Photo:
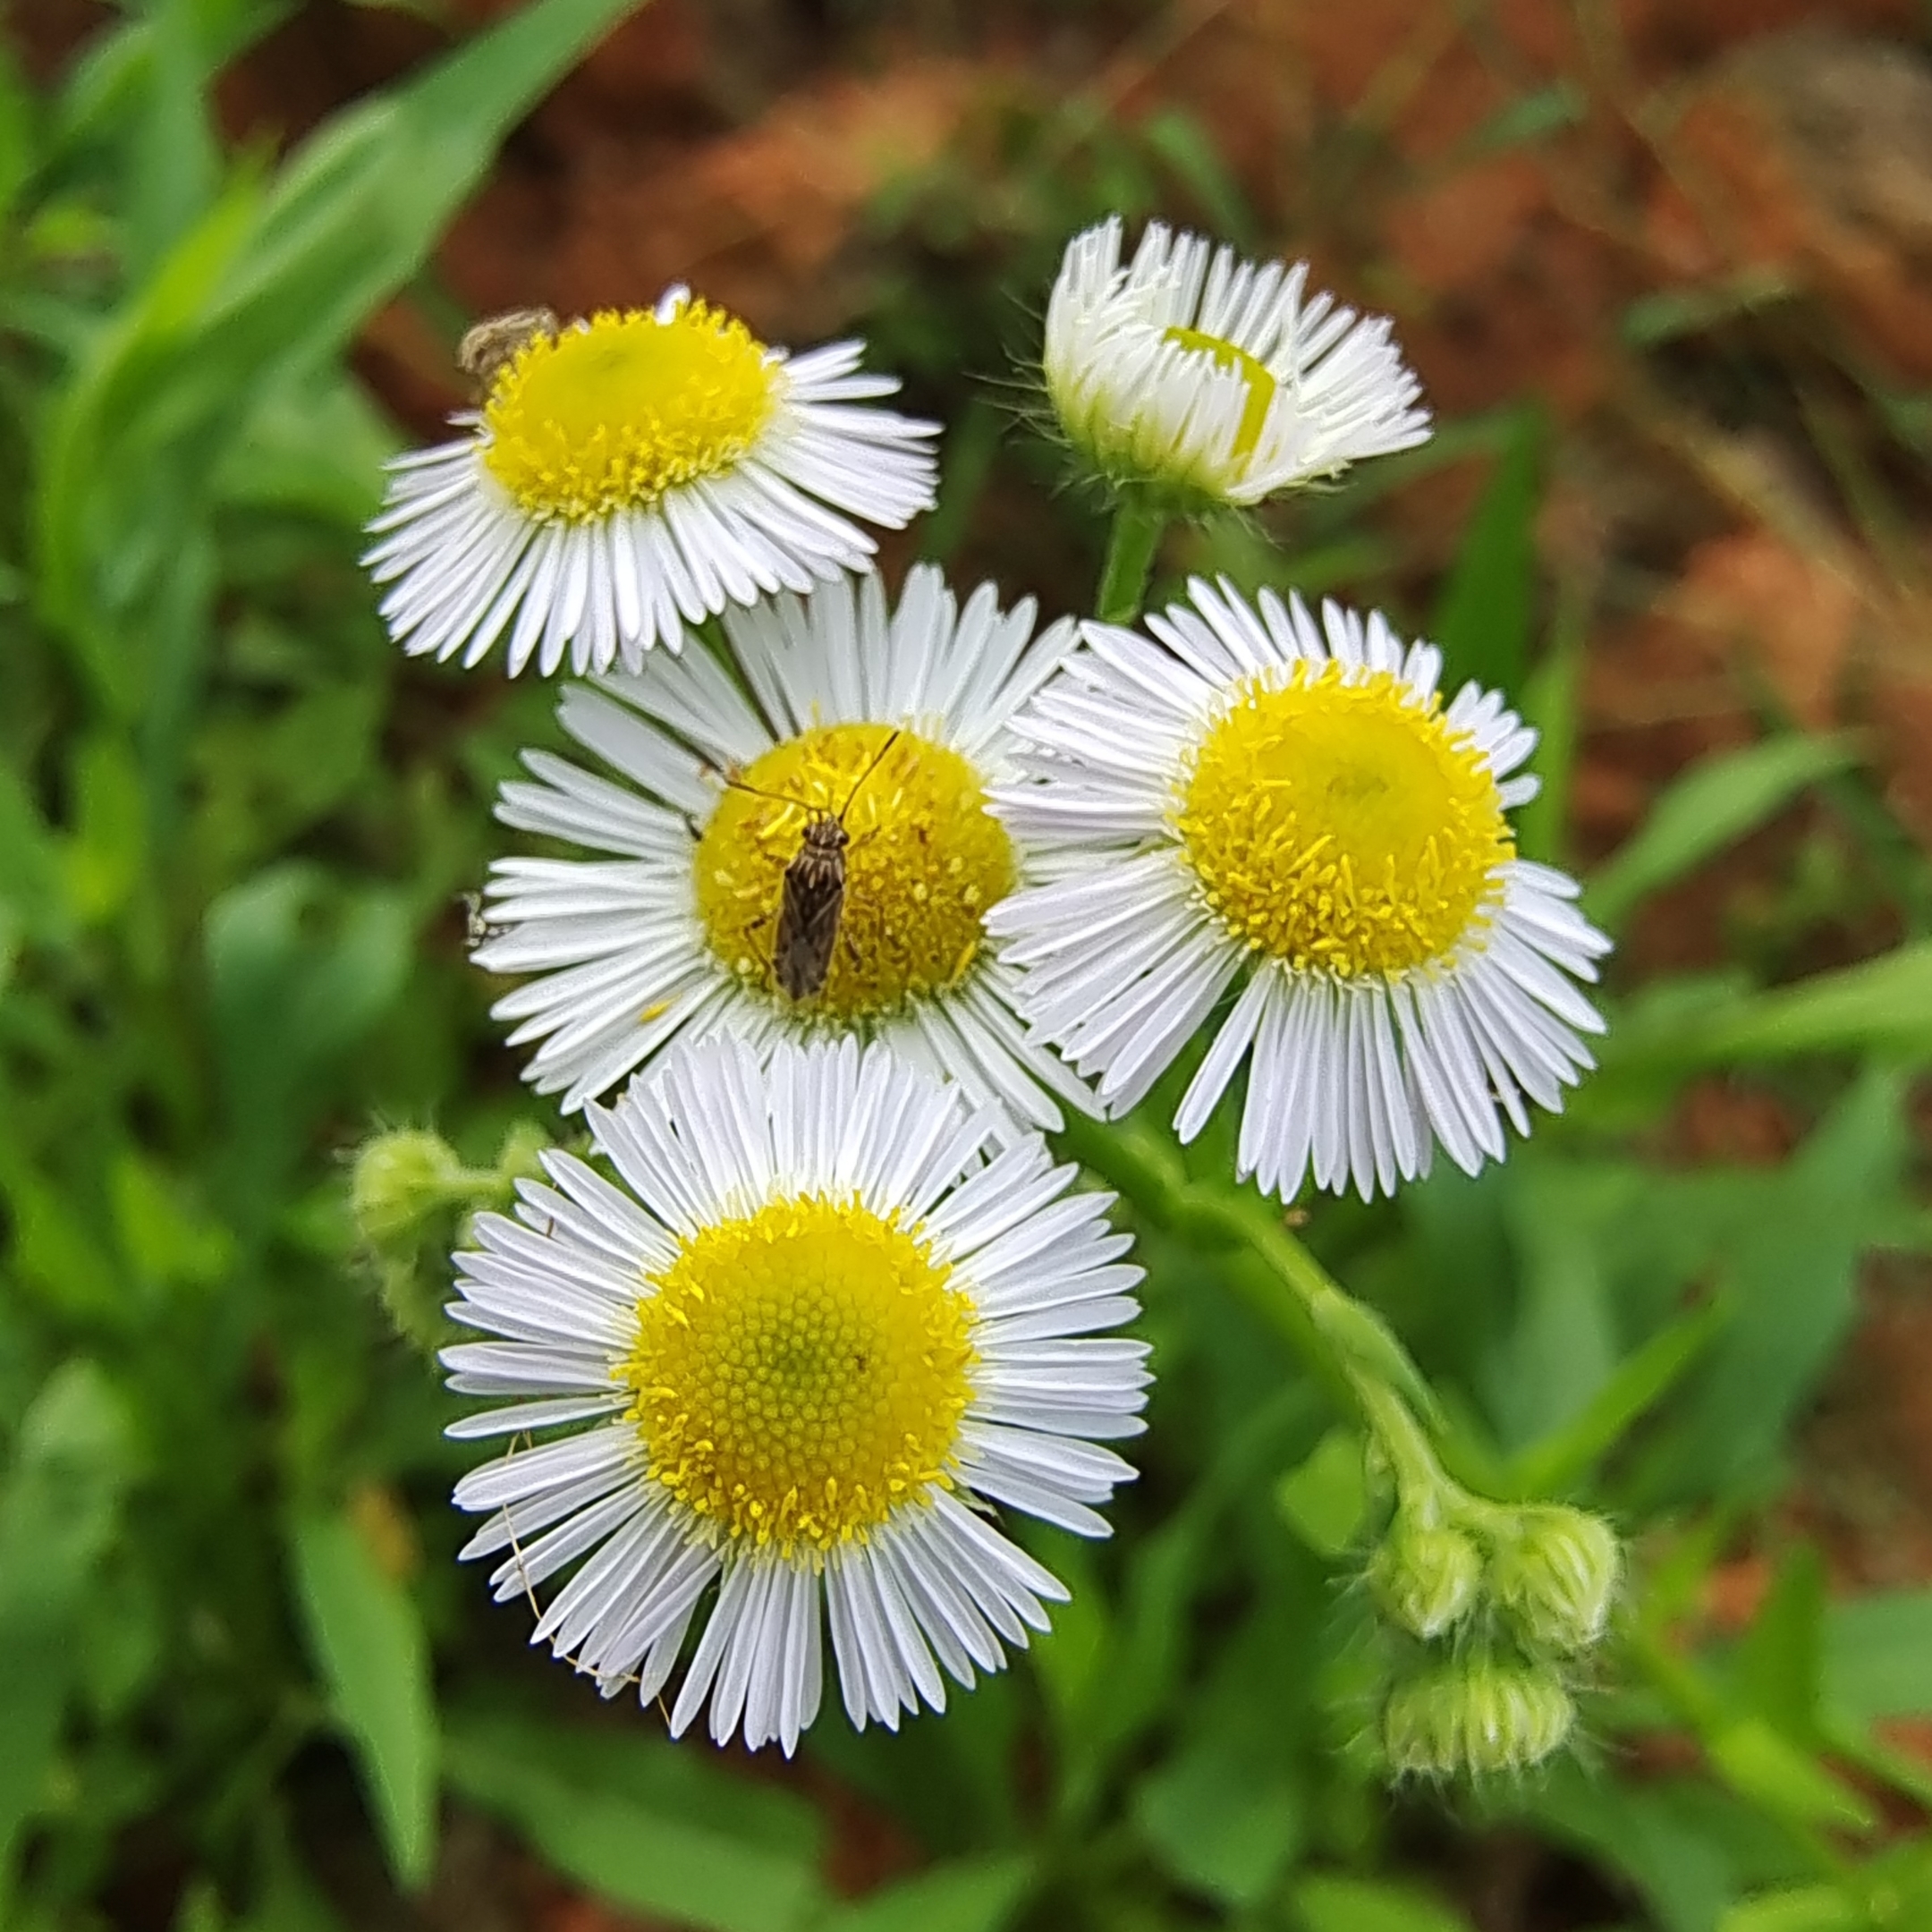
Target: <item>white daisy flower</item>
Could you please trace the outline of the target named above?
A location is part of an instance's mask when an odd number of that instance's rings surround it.
[[[454,418],[464,436],[396,460],[367,564],[389,590],[380,608],[392,634],[408,653],[479,663],[506,630],[508,670],[514,675],[533,657],[547,675],[569,657],[578,674],[639,664],[656,643],[678,649],[684,623],[869,565],[875,544],[852,518],[897,530],[934,502],[933,425],[862,404],[897,390],[897,379],[860,373],[860,343],[838,343],[795,358],[757,342],[741,323],[677,287],[650,310],[604,311],[556,330],[534,326],[491,376],[480,411]]]
[[[856,1727],[946,1702],[942,1671],[967,1688],[1048,1623],[1044,1606],[1068,1592],[996,1528],[988,1502],[1022,1511],[1083,1536],[1108,1533],[1094,1505],[1135,1472],[1101,1442],[1140,1432],[1146,1344],[1097,1335],[1135,1316],[1130,1237],[1108,1231],[1109,1195],[1067,1192],[1072,1176],[1034,1135],[982,1163],[992,1118],[888,1052],[849,1040],[759,1055],[724,1038],[682,1050],[591,1123],[618,1185],[561,1152],[545,1157],[553,1186],[524,1183],[516,1218],[479,1216],[452,1315],[498,1339],[447,1349],[452,1388],[505,1404],[453,1426],[462,1438],[591,1424],[483,1465],[457,1485],[457,1504],[489,1515],[462,1555],[500,1557],[492,1579],[498,1602],[522,1596],[576,1564],[532,1632],[613,1695],[631,1682],[646,1704],[670,1681],[695,1611],[715,1579],[719,1586],[670,1713],[675,1736],[708,1704],[712,1738],[792,1748],[820,1705],[824,1612],[846,1709]]]
[[[1014,724],[1033,780],[996,793],[996,809],[1053,871],[1048,882],[1011,896],[989,918],[1006,958],[1024,970],[1021,1009],[1099,1081],[1099,1097],[1116,1113],[1137,1104],[1237,981],[1241,987],[1181,1102],[1174,1123],[1183,1140],[1198,1135],[1242,1061],[1252,1055],[1238,1143],[1241,1175],[1290,1199],[1311,1167],[1318,1186],[1374,1194],[1427,1171],[1435,1140],[1467,1172],[1506,1151],[1499,1112],[1527,1134],[1526,1097],[1552,1111],[1592,1059],[1578,1036],[1603,1026],[1571,979],[1591,980],[1609,942],[1576,911],[1577,885],[1559,870],[1517,858],[1506,811],[1535,795],[1537,780],[1516,774],[1537,739],[1497,694],[1468,683],[1445,708],[1436,691],[1442,655],[1427,642],[1405,647],[1384,621],[1326,604],[1319,630],[1303,605],[1263,595],[1258,614],[1229,586],[1193,581],[1187,604],[1147,621],[1160,645],[1124,630],[1089,623],[1084,645]]]
[[[1250,506],[1289,487],[1337,472],[1354,461],[1419,445],[1431,433],[1418,380],[1403,363],[1385,318],[1360,318],[1326,293],[1306,294],[1306,264],[1255,266],[1198,236],[1149,224],[1129,266],[1122,267],[1123,226],[1117,216],[1076,236],[1068,247],[1048,303],[1043,357],[1046,388],[1073,448],[1107,479],[1172,493],[1176,510],[1217,504]]]
[[[493,868],[487,918],[497,933],[472,955],[488,971],[536,976],[496,1004],[515,1045],[540,1040],[526,1076],[572,1110],[607,1090],[675,1038],[726,1030],[767,1046],[785,1037],[855,1030],[962,1083],[975,1102],[1000,1098],[1019,1123],[1058,1127],[1054,1096],[1090,1111],[1089,1091],[1062,1059],[1014,1017],[1012,973],[982,938],[986,911],[1026,875],[1026,853],[987,809],[988,785],[1013,774],[1005,721],[1055,668],[1075,640],[1068,621],[1035,636],[1030,599],[1002,614],[992,585],[980,585],[960,610],[936,568],[913,568],[894,613],[876,574],[725,615],[725,626],[749,695],[702,649],[564,691],[559,715],[565,731],[616,774],[607,778],[540,751],[524,758],[536,782],[504,785],[496,816],[609,858],[503,860]],[[812,824],[843,826],[843,896],[816,988],[800,976],[784,912],[788,876]]]

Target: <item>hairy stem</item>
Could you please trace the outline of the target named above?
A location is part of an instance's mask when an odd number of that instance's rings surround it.
[[[1108,1128],[1078,1119],[1060,1137],[1068,1150],[1125,1196],[1154,1224],[1232,1257],[1224,1278],[1294,1350],[1338,1405],[1353,1411],[1385,1455],[1402,1500],[1458,1513],[1485,1508],[1443,1470],[1428,1430],[1439,1413],[1433,1392],[1401,1343],[1378,1315],[1342,1289],[1286,1225],[1278,1209],[1258,1196],[1193,1182],[1187,1175],[1179,1148],[1168,1136],[1138,1121]]]
[[[1104,623],[1128,624],[1140,614],[1156,554],[1165,526],[1165,518],[1130,493],[1121,495],[1115,509],[1097,599],[1097,615]]]

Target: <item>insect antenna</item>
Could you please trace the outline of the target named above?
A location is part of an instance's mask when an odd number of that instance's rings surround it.
[[[754,784],[733,771],[706,761],[703,768],[717,776],[725,788],[737,790],[809,812],[816,809],[805,801]]]
[[[862,786],[867,782],[893,747],[901,734],[901,729],[895,726],[856,779],[843,805],[836,816],[841,825]]]
[[[794,796],[756,785],[733,772],[709,766],[719,775],[725,786],[809,812],[823,809]],[[895,727],[856,778],[844,803],[834,817],[842,823],[859,792],[902,734],[900,728]]]

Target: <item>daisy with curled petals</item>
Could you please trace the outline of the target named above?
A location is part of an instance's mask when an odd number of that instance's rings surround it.
[[[1572,981],[1591,979],[1608,943],[1574,908],[1578,886],[1562,872],[1517,857],[1507,811],[1535,795],[1537,780],[1517,774],[1537,735],[1494,693],[1468,683],[1445,707],[1437,692],[1441,653],[1426,642],[1405,646],[1382,620],[1325,605],[1319,629],[1305,607],[1264,593],[1258,614],[1228,585],[1193,581],[1186,604],[1147,622],[1157,640],[1090,623],[1082,648],[1015,724],[1032,781],[1002,790],[995,809],[1053,870],[1049,881],[1004,901],[990,922],[1024,976],[1021,1009],[1098,1080],[1100,1099],[1116,1112],[1138,1102],[1233,985],[1241,987],[1178,1107],[1181,1138],[1198,1135],[1243,1060],[1250,1062],[1238,1145],[1241,1174],[1290,1199],[1310,1169],[1318,1187],[1374,1194],[1427,1171],[1436,1141],[1467,1172],[1506,1151],[1499,1113],[1527,1134],[1526,1098],[1553,1111],[1591,1059],[1580,1037],[1602,1022]]]
[[[733,318],[674,287],[652,310],[604,311],[558,329],[532,322],[490,373],[479,412],[454,419],[465,436],[396,461],[366,563],[388,592],[380,608],[392,634],[408,653],[477,665],[503,636],[513,675],[533,658],[546,675],[569,657],[578,674],[639,664],[656,643],[677,649],[685,623],[869,565],[875,545],[852,518],[897,530],[934,502],[933,425],[866,405],[899,387],[895,379],[860,373],[860,343],[835,343],[794,358],[760,343]]]
[[[717,1586],[670,1713],[675,1736],[708,1707],[711,1736],[792,1749],[819,1707],[826,1627],[847,1712],[857,1727],[946,1702],[943,1673],[967,1688],[1048,1623],[1044,1605],[1068,1592],[995,1527],[987,1502],[1019,1509],[1084,1536],[1108,1533],[1095,1509],[1133,1470],[1099,1442],[1139,1434],[1147,1383],[1144,1343],[1102,1335],[1136,1314],[1128,1237],[1107,1230],[1108,1195],[1074,1192],[1037,1135],[983,1160],[990,1115],[882,1047],[784,1046],[767,1063],[742,1043],[719,1039],[682,1050],[591,1123],[616,1184],[564,1153],[545,1157],[552,1185],[523,1184],[517,1218],[480,1216],[452,1314],[497,1339],[446,1350],[452,1388],[504,1404],[453,1425],[462,1438],[589,1424],[479,1467],[457,1486],[458,1505],[488,1516],[462,1554],[494,1557],[496,1599],[521,1597],[574,1565],[532,1633],[613,1695],[631,1682],[648,1705],[671,1680],[699,1604]]]
[[[958,606],[937,569],[914,568],[893,612],[876,574],[727,615],[724,623],[749,696],[702,650],[654,658],[642,674],[567,689],[559,709],[564,728],[614,774],[605,777],[540,751],[524,758],[534,780],[504,785],[497,817],[606,857],[499,860],[488,889],[494,936],[473,955],[488,971],[534,975],[493,1009],[517,1024],[511,1043],[539,1041],[526,1074],[541,1091],[564,1090],[566,1110],[606,1092],[674,1038],[727,1030],[767,1047],[783,1038],[843,1031],[887,1040],[905,1056],[960,1080],[975,1101],[998,1097],[1020,1123],[1057,1127],[1055,1097],[1090,1110],[1086,1087],[1013,1016],[1011,972],[984,942],[984,916],[1024,875],[1024,850],[987,810],[987,786],[1012,772],[1004,724],[1072,647],[1070,623],[1034,635],[1030,600],[1003,614],[989,584]],[[779,970],[778,941],[786,875],[814,818],[840,818],[845,834],[843,902],[820,987],[796,998]]]
[[[1148,487],[1175,512],[1255,504],[1292,486],[1335,473],[1358,459],[1412,447],[1431,433],[1418,380],[1403,363],[1385,318],[1361,318],[1326,293],[1307,294],[1305,265],[1251,264],[1199,237],[1149,224],[1130,263],[1122,267],[1123,227],[1117,216],[1076,236],[1068,247],[1047,306],[1043,363],[1046,386],[1061,425],[1081,459],[1114,483]]]

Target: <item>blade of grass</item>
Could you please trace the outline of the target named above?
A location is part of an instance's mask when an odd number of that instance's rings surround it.
[[[1792,733],[1701,760],[1665,790],[1638,832],[1588,884],[1586,902],[1592,917],[1611,932],[1621,928],[1641,899],[1691,873],[1701,864],[1775,816],[1805,789],[1857,762],[1858,750],[1845,737],[1810,737]]]

